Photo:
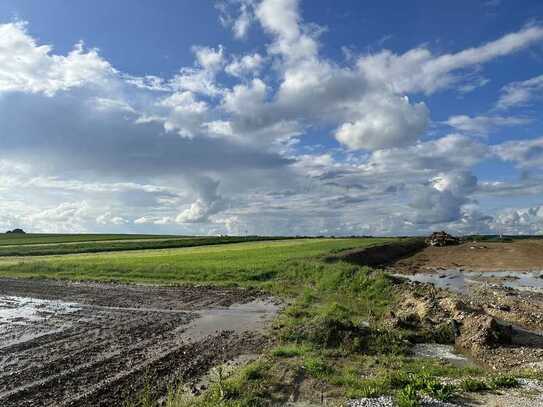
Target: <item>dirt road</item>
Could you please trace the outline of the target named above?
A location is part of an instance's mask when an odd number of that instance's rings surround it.
[[[500,270],[513,271],[543,270],[543,240],[521,240],[508,243],[480,242],[469,242],[457,246],[435,247],[428,247],[418,253],[395,264],[394,269],[401,272],[419,272],[423,270],[461,268],[467,271],[496,271]]]
[[[168,386],[193,380],[214,366],[241,355],[258,352],[266,341],[262,333],[266,325],[277,312],[277,305],[256,291],[199,287],[162,288],[158,287],[71,283],[33,280],[0,280],[0,405],[5,407],[26,406],[118,406],[142,389],[147,380],[156,396],[164,395]]]

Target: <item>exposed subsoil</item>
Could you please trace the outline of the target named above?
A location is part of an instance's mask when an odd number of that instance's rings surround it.
[[[149,382],[153,396],[158,398],[166,393],[168,386],[189,382],[207,372],[212,367],[245,354],[258,353],[267,341],[264,332],[266,325],[277,312],[278,305],[258,292],[234,288],[184,287],[171,288],[83,283],[69,283],[50,281],[0,279],[0,405],[4,407],[27,406],[115,406],[134,396]]]
[[[403,258],[419,252],[425,247],[424,239],[412,238],[400,243],[398,242],[367,247],[360,249],[355,249],[343,251],[337,254],[328,256],[325,260],[331,262],[340,260],[363,266],[375,267],[388,265],[394,263]]]
[[[529,367],[543,370],[543,291],[536,276],[525,271],[543,271],[543,241],[527,241],[508,243],[465,243],[457,246],[429,247],[410,257],[401,260],[392,267],[392,271],[420,281],[398,280],[398,289],[402,299],[395,314],[391,315],[391,323],[418,333],[421,341],[439,341],[454,344],[457,349],[469,355],[480,364],[496,370],[507,371]],[[537,282],[533,288],[515,285],[519,282]],[[507,271],[506,275],[498,277],[491,272]],[[484,272],[474,278],[473,271]]]
[[[396,263],[394,267],[397,272],[410,273],[419,272],[423,270],[434,270],[456,268],[461,268],[467,271],[518,271],[543,270],[543,240],[520,240],[509,243],[483,242],[467,242],[456,246],[434,247],[428,247],[412,256]]]

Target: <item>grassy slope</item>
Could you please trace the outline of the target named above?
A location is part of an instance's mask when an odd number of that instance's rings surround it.
[[[161,283],[206,282],[229,284],[256,284],[273,281],[274,277],[285,271],[293,260],[311,258],[340,250],[380,243],[387,239],[293,239],[288,240],[242,243],[232,243],[225,245],[203,246],[179,249],[152,250],[91,254],[18,258],[6,257],[0,260],[0,276],[19,277],[37,277],[70,279],[111,280],[130,282],[156,282]]]

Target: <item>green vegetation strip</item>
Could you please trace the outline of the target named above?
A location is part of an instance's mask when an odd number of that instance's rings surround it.
[[[159,239],[190,237],[190,236],[155,235],[139,234],[51,234],[30,233],[26,234],[0,234],[0,246],[9,245],[42,244],[67,243],[74,242],[89,242],[100,241],[123,240]]]
[[[326,266],[316,258],[330,253],[357,247],[380,244],[391,239],[366,239],[297,239],[220,244],[173,249],[132,251],[76,255],[12,258],[7,257],[0,260],[0,276],[9,277],[53,278],[60,279],[131,282],[146,283],[212,283],[226,285],[272,286],[277,290],[284,282],[289,288],[293,282],[284,279],[292,273],[299,276],[297,287],[304,284],[307,277],[312,274],[320,267]]]
[[[125,240],[85,241],[86,242],[69,242],[49,244],[26,244],[11,245],[2,247],[0,243],[0,257],[57,255],[87,253],[157,249],[178,248],[211,245],[244,242],[277,240],[286,238],[274,237],[261,237],[257,236],[235,237],[223,236],[225,237],[187,237],[163,239],[165,238],[139,239],[132,238]]]

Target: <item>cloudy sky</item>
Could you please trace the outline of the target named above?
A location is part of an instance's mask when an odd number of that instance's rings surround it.
[[[211,1],[95,0],[91,2],[56,0],[2,0],[0,7],[0,229],[19,227],[35,232],[135,232],[140,233],[330,235],[370,234],[375,235],[420,234],[443,228],[456,233],[543,233],[543,3],[539,0],[457,1],[453,2],[377,0],[233,0]]]

